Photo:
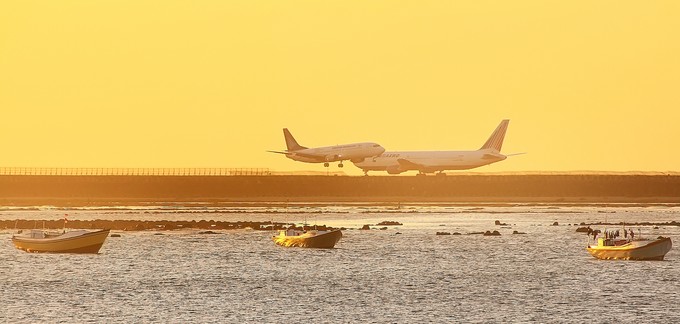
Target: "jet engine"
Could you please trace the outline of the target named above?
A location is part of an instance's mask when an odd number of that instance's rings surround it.
[[[390,166],[386,168],[386,170],[388,173],[389,174],[399,174],[407,170],[400,169],[402,168],[398,165],[394,165],[396,166]]]

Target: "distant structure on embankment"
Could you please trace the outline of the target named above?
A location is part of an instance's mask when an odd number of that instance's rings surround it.
[[[50,205],[63,206],[202,202],[211,204],[246,202],[373,202],[377,203],[408,202],[492,202],[525,203],[539,202],[592,203],[680,203],[680,175],[676,174],[539,173],[521,174],[450,174],[446,176],[336,176],[314,175],[275,175],[267,169],[46,169],[0,168],[0,205]]]

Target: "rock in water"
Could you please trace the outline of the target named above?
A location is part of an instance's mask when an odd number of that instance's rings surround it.
[[[387,226],[392,226],[403,225],[402,223],[395,221],[383,221],[379,223],[376,225]]]
[[[487,231],[482,235],[487,236],[499,236],[501,235],[498,231],[494,230],[493,232],[489,231]]]

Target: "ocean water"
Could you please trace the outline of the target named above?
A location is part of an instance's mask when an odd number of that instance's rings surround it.
[[[109,237],[98,255],[50,254],[29,254],[14,248],[10,240],[13,230],[0,230],[0,276],[2,280],[0,322],[19,323],[54,322],[199,323],[350,322],[402,323],[423,322],[625,322],[680,323],[680,250],[673,248],[664,261],[603,261],[594,259],[586,252],[587,236],[575,231],[579,222],[659,222],[680,221],[680,208],[667,206],[630,206],[466,205],[342,206],[298,205],[285,207],[131,207],[62,209],[47,207],[25,208],[0,208],[0,219],[59,219],[67,212],[69,219],[237,220],[266,220],[315,223],[347,228],[335,249],[325,250],[279,247],[271,243],[272,232],[249,230],[220,231],[214,235],[198,234],[199,230],[127,232],[117,232],[121,237]],[[676,245],[680,242],[680,226],[634,226],[648,237],[670,236]],[[383,230],[360,231],[355,228],[386,220],[398,221],[404,224]],[[436,236],[438,231],[467,233],[497,229],[503,236],[460,235]],[[508,226],[493,225],[496,219]],[[512,235],[515,230],[528,234]]]

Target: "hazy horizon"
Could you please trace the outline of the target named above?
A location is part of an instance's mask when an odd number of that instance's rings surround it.
[[[468,1],[362,1],[324,2],[302,1],[177,1],[55,2],[5,1],[0,4],[0,135],[3,167],[183,167],[266,168],[283,171],[325,171],[322,165],[296,162],[265,151],[286,149],[281,129],[287,126],[301,144],[310,147],[369,141],[379,143],[388,150],[473,150],[479,148],[502,119],[511,119],[502,153],[529,152],[473,171],[477,172],[508,172],[596,170],[603,172],[677,172],[680,155],[675,149],[680,130],[676,125],[680,112],[680,59],[680,3],[668,1],[575,1],[560,3],[537,1],[490,2]],[[363,172],[347,161],[343,170],[331,163],[330,171],[358,175]]]
[[[8,167],[0,166],[0,175],[129,175],[134,176],[153,175],[220,176],[243,175],[320,175],[347,176],[358,176],[357,174],[346,172],[342,169],[331,169],[314,170],[310,169],[302,170],[281,170],[266,168],[109,168],[87,167],[79,168],[21,167]],[[679,171],[641,171],[637,170],[625,171],[587,170],[553,171],[546,170],[524,171],[484,171],[480,168],[468,170],[451,170],[443,172],[450,175],[632,175],[668,175],[675,176],[680,175]],[[399,174],[389,174],[377,171],[371,172],[371,176],[412,176],[418,173],[415,169]]]

